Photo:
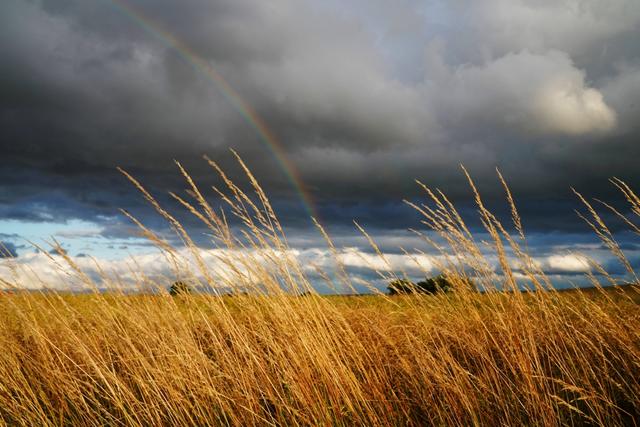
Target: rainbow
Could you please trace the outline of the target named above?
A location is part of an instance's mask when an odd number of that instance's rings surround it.
[[[257,113],[223,77],[213,66],[187,45],[144,14],[138,9],[124,0],[106,0],[122,13],[148,33],[160,40],[165,45],[173,49],[189,64],[199,73],[214,82],[227,101],[238,111],[245,121],[254,129],[260,140],[271,153],[298,195],[308,215],[313,218],[319,219],[317,212],[310,193],[306,187],[295,166],[288,158],[284,148],[264,121]]]

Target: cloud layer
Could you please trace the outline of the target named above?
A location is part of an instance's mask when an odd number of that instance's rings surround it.
[[[632,183],[640,177],[634,160],[640,157],[640,45],[640,3],[634,0],[594,0],[545,2],[521,0],[452,1],[350,2],[223,0],[153,1],[7,0],[0,5],[0,94],[0,215],[6,218],[91,218],[114,213],[112,205],[134,209],[139,206],[128,185],[113,172],[116,165],[124,166],[152,186],[178,188],[172,158],[183,160],[199,179],[211,173],[195,160],[205,153],[228,166],[228,147],[238,150],[286,212],[295,212],[296,194],[271,152],[215,81],[197,69],[168,40],[175,39],[218,72],[269,126],[330,222],[371,213],[418,193],[414,178],[446,189],[455,199],[468,196],[457,165],[463,162],[482,185],[499,165],[518,196],[526,202],[568,194],[567,187],[587,188],[604,197],[609,195],[606,179],[614,174]]]
[[[83,254],[69,255],[65,253],[34,251],[12,258],[0,259],[0,290],[14,288],[31,290],[46,289],[85,291],[95,289],[149,289],[168,288],[175,280],[184,280],[209,289],[209,283],[221,293],[244,289],[255,289],[263,286],[267,277],[274,277],[273,281],[282,283],[282,268],[287,263],[287,268],[296,278],[297,265],[313,286],[321,293],[385,291],[390,281],[397,277],[407,277],[416,281],[438,274],[447,261],[443,256],[429,255],[419,252],[393,252],[377,253],[357,247],[347,247],[333,252],[325,248],[315,247],[302,250],[270,251],[219,249],[201,249],[197,259],[189,249],[178,249],[171,255],[154,251],[108,260],[99,260]],[[601,275],[593,263],[600,263],[614,278],[624,280],[625,271],[614,255],[605,250],[592,252],[593,259],[581,253],[561,251],[557,249],[545,254],[532,257],[532,262],[560,288],[590,283],[585,274]],[[495,255],[487,254],[486,261],[496,274],[494,284],[499,287],[502,280],[501,264]],[[510,254],[509,259],[516,278],[524,286],[530,281],[517,267],[518,261]],[[640,264],[637,248],[630,252],[632,267],[637,268]],[[342,280],[340,270],[348,274],[348,283]],[[469,267],[468,274],[473,276],[475,271]],[[207,270],[205,275],[200,266],[205,265]],[[481,278],[476,280],[478,285],[484,283]],[[602,277],[602,283],[609,284]]]

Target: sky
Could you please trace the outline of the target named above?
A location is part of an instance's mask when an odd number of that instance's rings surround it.
[[[229,149],[237,151],[267,191],[298,255],[308,262],[326,263],[327,249],[308,217],[314,214],[330,232],[360,278],[375,277],[364,261],[372,252],[352,222],[356,219],[415,279],[435,270],[428,259],[414,269],[399,247],[429,250],[406,229],[420,227],[420,217],[402,200],[422,201],[426,196],[415,180],[443,190],[470,219],[475,215],[471,194],[460,165],[466,166],[490,206],[503,217],[509,212],[494,168],[498,167],[511,187],[530,238],[530,249],[547,271],[563,280],[577,281],[586,269],[581,257],[569,251],[582,251],[619,270],[575,212],[581,206],[571,188],[625,210],[624,200],[608,180],[615,176],[634,186],[639,179],[640,146],[640,2],[633,0],[332,1],[300,0],[2,0],[0,6],[0,241],[6,248],[2,262],[36,266],[48,261],[33,246],[55,238],[73,258],[92,256],[122,271],[123,258],[148,255],[153,249],[118,211],[125,208],[155,230],[166,233],[167,227],[115,167],[120,166],[144,183],[160,201],[179,212],[166,193],[187,188],[173,160],[179,160],[204,189],[221,182],[202,158],[205,154],[222,166],[232,179],[242,180],[242,172]],[[614,222],[612,226],[634,262],[640,258],[633,236]],[[199,245],[208,250],[205,230],[186,214],[176,213],[191,229]]]

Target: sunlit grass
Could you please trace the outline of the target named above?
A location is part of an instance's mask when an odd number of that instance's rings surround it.
[[[209,228],[215,247],[228,249],[213,263],[206,259],[182,225],[132,177],[128,176],[180,237],[188,251],[185,255],[132,216],[144,235],[161,248],[177,279],[206,288],[210,292],[172,297],[165,293],[127,295],[117,291],[119,283],[100,283],[114,290],[88,294],[19,292],[25,283],[4,283],[15,291],[0,294],[0,420],[7,425],[534,425],[632,424],[640,415],[640,311],[636,286],[601,288],[619,282],[593,261],[592,290],[558,292],[527,252],[525,235],[510,192],[506,198],[512,209],[514,234],[486,209],[479,194],[475,192],[479,214],[492,241],[479,243],[445,195],[424,187],[431,203],[413,206],[422,213],[425,225],[435,233],[416,232],[439,251],[439,266],[455,285],[454,293],[390,297],[378,294],[355,297],[318,295],[288,245],[281,226],[264,192],[245,167],[254,194],[249,196],[232,183],[212,161],[227,189],[216,190],[228,209],[213,208],[183,168],[190,196],[173,196]],[[594,230],[624,265],[630,265],[595,209],[586,204]],[[336,258],[336,272],[323,272],[329,288],[354,290],[349,275]],[[61,251],[75,278],[89,288],[99,287]],[[640,213],[638,197],[625,184],[615,181],[628,199],[633,215]],[[468,278],[488,292],[479,293],[466,286]],[[234,215],[243,226],[231,228],[227,217]],[[140,285],[153,285],[152,280],[140,272]],[[386,278],[403,277],[403,272],[379,273]],[[498,270],[488,261],[488,252],[498,259]],[[539,292],[519,292],[524,285]]]

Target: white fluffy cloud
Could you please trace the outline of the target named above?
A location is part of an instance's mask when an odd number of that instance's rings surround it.
[[[325,248],[292,249],[287,252],[261,252],[248,250],[202,249],[199,254],[207,269],[207,274],[218,288],[227,289],[234,287],[247,288],[263,283],[267,274],[277,280],[282,278],[284,263],[289,263],[289,271],[296,271],[291,267],[296,263],[314,287],[326,290],[341,286],[340,279],[336,276],[338,263],[346,270],[352,283],[364,286],[363,291],[370,286],[386,286],[380,275],[390,277],[394,275],[405,276],[418,280],[438,273],[439,267],[444,261],[441,256],[422,254],[383,253],[383,257],[354,247],[340,249],[334,254]],[[138,254],[127,258],[107,260],[97,260],[84,256],[71,257],[74,264],[82,270],[83,274],[79,274],[59,255],[30,252],[11,259],[0,259],[0,287],[16,286],[25,289],[85,290],[93,287],[119,287],[125,289],[136,289],[152,287],[167,287],[176,280],[198,281],[203,284],[207,281],[191,252],[186,249],[176,251],[176,258],[169,258],[159,253]],[[534,258],[533,262],[548,275],[575,277],[594,271],[590,261],[585,255],[574,253],[553,253],[549,255]],[[491,255],[486,259],[499,275],[501,269],[498,260]],[[512,266],[518,278],[526,279],[517,267],[519,261],[512,259]],[[613,259],[611,254],[600,253],[600,263],[606,264]],[[336,281],[327,289],[324,277],[332,277]]]
[[[562,255],[551,255],[544,260],[544,263],[547,270],[551,270],[556,272],[571,273],[585,273],[591,271],[591,266],[588,260],[585,256],[577,254],[566,254]]]
[[[28,253],[12,259],[0,259],[0,284],[26,289],[39,289],[44,288],[68,290],[88,289],[92,286],[133,288],[152,285],[166,287],[175,280],[187,278],[200,281],[204,283],[206,279],[192,253],[185,248],[176,252],[176,259],[157,253],[140,254],[126,258],[111,260],[97,260],[84,256],[71,257],[72,262],[84,273],[80,275],[62,256],[37,252]],[[306,274],[313,276],[320,270],[329,275],[333,274],[337,266],[334,256],[326,249],[313,248],[304,250],[293,249],[286,253],[220,249],[200,250],[199,255],[206,266],[209,277],[220,287],[227,287],[231,284],[247,286],[255,285],[263,279],[262,272],[278,277],[284,259],[292,263],[297,262]],[[434,269],[433,258],[426,255],[384,254],[384,258],[355,248],[347,248],[337,253],[337,261],[357,278],[375,277],[377,272],[386,273],[407,274],[411,276],[423,277]]]
[[[382,257],[375,253],[371,253],[365,252],[356,248],[346,248],[341,250],[337,254],[337,259],[339,263],[348,268],[377,271],[383,273],[388,273],[392,272],[399,273],[403,272],[412,275],[423,276],[434,269],[434,257],[422,254],[383,254]],[[302,251],[298,254],[310,264],[315,264],[324,268],[334,265],[333,257],[329,252],[321,250]]]
[[[544,54],[538,54],[525,50],[516,53],[512,53],[478,66],[467,65],[454,68],[441,68],[435,80],[433,93],[446,108],[446,113],[452,120],[483,127],[495,126],[532,133],[577,135],[610,130],[616,125],[616,112],[606,104],[601,93],[586,84],[584,72],[577,69],[568,55],[559,51],[550,51]]]

